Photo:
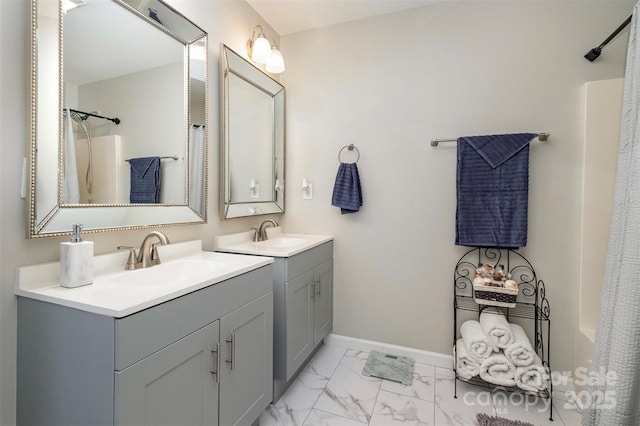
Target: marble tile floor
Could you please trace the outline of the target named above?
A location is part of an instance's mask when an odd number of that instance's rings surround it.
[[[554,397],[553,412],[554,421],[549,421],[548,400],[544,400],[458,382],[458,398],[453,398],[454,380],[453,371],[425,364],[415,363],[413,382],[410,386],[376,378],[363,376],[361,373],[368,356],[368,352],[331,346],[325,344],[319,350],[281,398],[274,404],[269,406],[259,418],[259,426],[333,426],[456,425],[476,425],[476,414],[480,412],[539,425],[564,426],[580,426],[581,420],[580,413],[560,396]]]

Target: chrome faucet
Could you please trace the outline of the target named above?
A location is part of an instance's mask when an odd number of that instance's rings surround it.
[[[118,246],[117,249],[129,249],[130,253],[124,270],[130,270],[149,267],[161,263],[156,246],[159,244],[164,245],[169,244],[169,239],[165,234],[159,231],[152,231],[145,237],[136,256],[135,248],[127,246]],[[151,243],[151,241],[154,237],[158,239],[160,243]]]
[[[264,241],[268,240],[268,237],[266,232],[266,228],[271,227],[276,227],[279,225],[278,224],[275,220],[271,219],[265,219],[260,225],[257,231],[257,241]]]

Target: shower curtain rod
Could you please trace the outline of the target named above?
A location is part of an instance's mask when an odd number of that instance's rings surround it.
[[[431,140],[431,146],[433,147],[437,147],[439,143],[444,142],[457,142],[457,139],[451,138],[441,139],[435,138]],[[548,139],[550,134],[547,132],[542,132],[538,133],[538,139],[543,142],[546,142]]]
[[[592,49],[583,56],[591,62],[598,58],[601,54],[602,49],[622,31],[626,26],[630,24],[633,15],[631,15],[615,30],[597,47]]]
[[[69,109],[69,110],[78,114],[84,115],[84,117],[81,117],[83,121],[87,119],[89,115],[90,116],[107,120],[111,121],[117,125],[122,121],[118,118],[111,118],[92,113],[82,111],[74,109]]]

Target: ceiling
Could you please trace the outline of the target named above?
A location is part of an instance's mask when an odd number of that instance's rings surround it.
[[[247,0],[251,7],[281,36],[297,32],[303,31],[394,12],[436,2],[437,0]]]

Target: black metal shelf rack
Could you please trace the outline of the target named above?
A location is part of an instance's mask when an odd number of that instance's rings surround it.
[[[507,319],[516,319],[521,326],[532,329],[534,338],[533,346],[545,367],[550,372],[549,354],[550,350],[550,306],[546,294],[544,282],[538,278],[532,264],[520,253],[515,250],[480,247],[476,247],[466,252],[457,262],[454,273],[454,288],[453,307],[454,315],[453,348],[459,336],[459,316],[461,311],[477,313],[478,320],[483,309],[490,306],[476,303],[473,291],[473,282],[475,271],[479,264],[503,264],[507,270],[518,284],[518,294],[515,307],[500,307],[505,314]],[[489,383],[478,377],[467,379],[459,376],[456,370],[456,361],[454,356],[453,368],[455,375],[454,395],[457,399],[457,381],[468,383],[493,389],[498,388],[507,392],[517,392],[527,395],[533,395],[541,398],[550,399],[549,410],[549,419],[553,420],[552,402],[553,386],[550,375],[547,388],[538,392],[532,392],[516,387],[497,386]]]

